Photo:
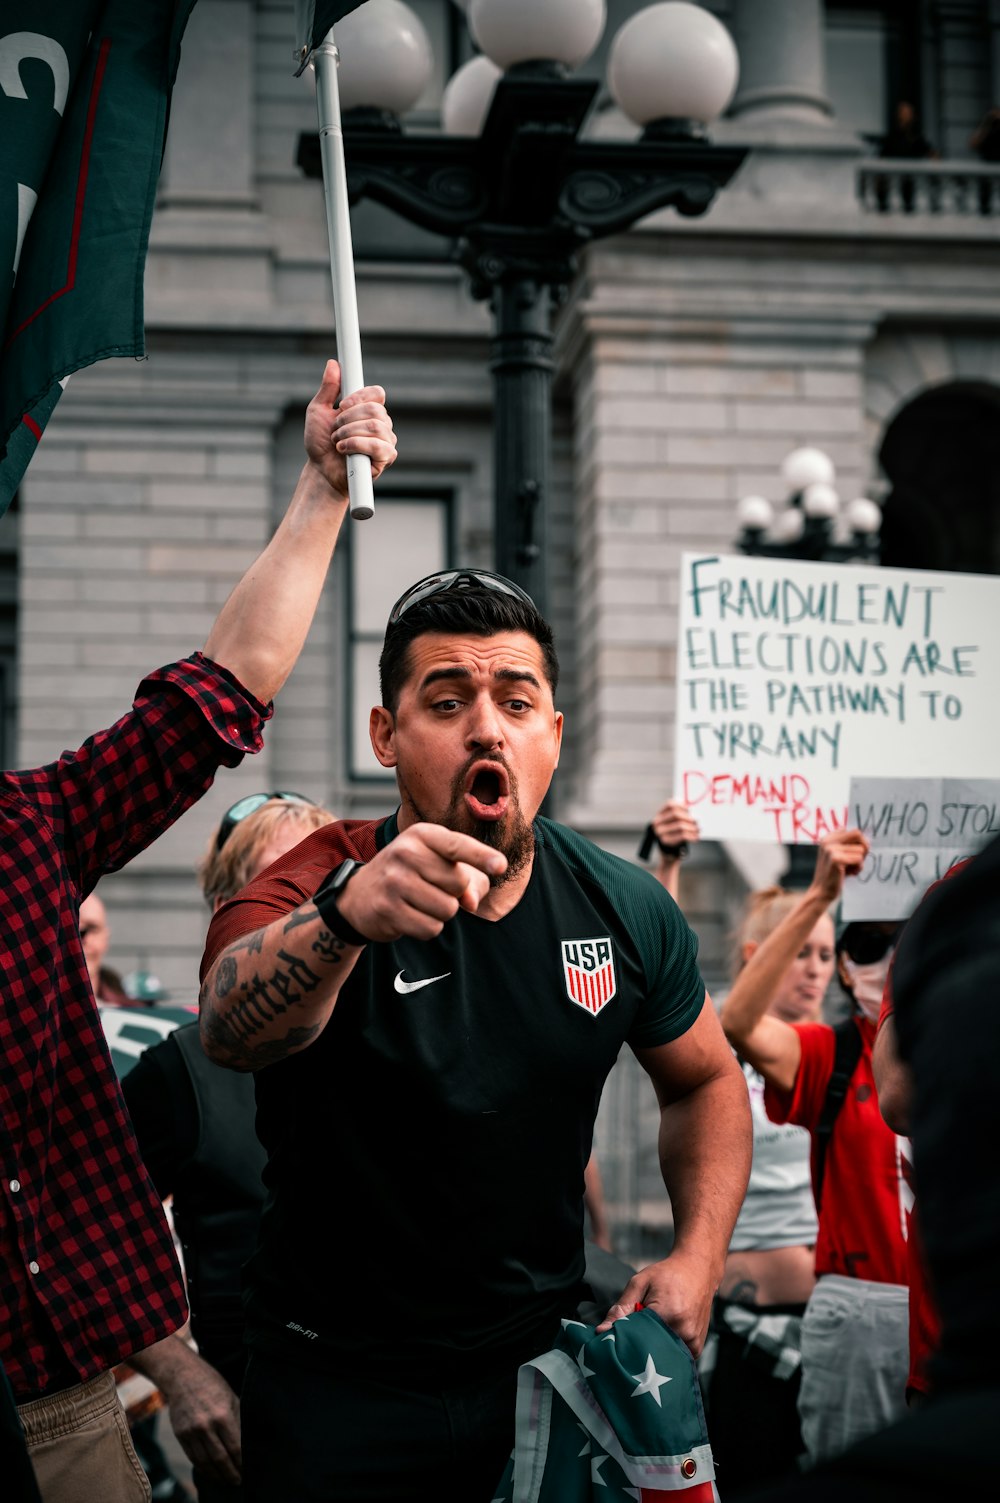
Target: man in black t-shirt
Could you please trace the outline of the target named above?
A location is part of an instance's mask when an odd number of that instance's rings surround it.
[[[578,1297],[583,1268],[582,1183],[602,1086],[626,1041],[652,1078],[662,1107],[661,1152],[677,1230],[670,1256],[638,1272],[606,1315],[604,1329],[642,1304],[653,1309],[698,1353],[748,1173],[750,1137],[746,1088],[704,991],[691,930],[655,879],[537,814],[558,761],[563,722],[552,701],[558,672],[550,629],[518,586],[484,571],[460,570],[421,580],[392,609],[381,660],[382,704],[371,712],[371,739],[378,761],[396,771],[401,808],[386,821],[345,821],[316,832],[215,916],[203,964],[202,1031],[207,1052],[221,1064],[257,1073],[258,1132],[269,1156],[260,1248],[248,1268],[246,1314],[251,1356],[243,1398],[245,1494],[248,1500],[419,1499],[490,1503],[512,1438],[517,1366],[547,1348]]]

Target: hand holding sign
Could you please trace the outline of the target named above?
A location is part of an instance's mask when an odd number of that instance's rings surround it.
[[[840,896],[845,878],[859,873],[869,850],[869,841],[859,829],[837,830],[824,837],[818,845],[816,867],[812,884],[813,889],[822,895],[827,905],[835,902]]]
[[[700,831],[696,820],[692,817],[686,804],[679,800],[672,799],[667,801],[656,813],[651,823],[654,834],[661,847],[675,847],[692,844],[699,839]]]

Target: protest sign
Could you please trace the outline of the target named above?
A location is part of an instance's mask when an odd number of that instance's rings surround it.
[[[846,823],[852,777],[988,778],[996,774],[1000,731],[1000,656],[991,647],[1000,614],[1000,578],[716,555],[683,556],[677,682],[676,796],[689,804],[706,838],[811,843]]]
[[[930,884],[940,879],[956,862],[969,857],[1000,832],[1000,779],[852,778],[848,804],[848,823],[863,830],[872,844],[860,875],[845,882],[840,915],[847,921],[906,919]]]

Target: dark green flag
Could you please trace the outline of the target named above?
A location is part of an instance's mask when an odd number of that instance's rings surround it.
[[[359,8],[363,0],[297,0],[297,39],[299,50],[304,47],[310,51],[320,45],[328,31],[349,13]]]
[[[139,356],[144,352],[143,271],[170,98],[184,27],[195,0],[2,0],[0,19],[0,514],[9,504],[60,393],[59,382],[87,364],[109,356]]]

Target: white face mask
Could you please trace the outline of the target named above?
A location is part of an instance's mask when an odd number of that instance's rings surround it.
[[[843,967],[853,993],[854,1000],[860,1010],[869,1021],[876,1022],[879,1016],[883,994],[893,955],[891,948],[881,960],[865,965],[856,964],[846,953],[842,955]]]

